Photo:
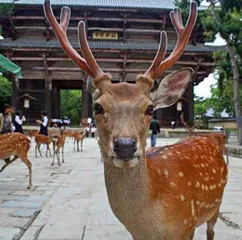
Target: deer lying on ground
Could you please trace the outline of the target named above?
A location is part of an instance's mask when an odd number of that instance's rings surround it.
[[[201,135],[199,136],[207,137],[212,140],[217,144],[218,144],[221,149],[226,156],[226,161],[228,166],[229,165],[229,161],[228,152],[226,146],[225,147],[226,141],[226,134],[225,136],[222,132],[204,133],[199,134],[193,130],[195,130],[195,125],[192,127],[191,127],[185,122],[183,112],[180,116],[180,119],[182,123],[189,132],[189,135],[192,136],[196,136]]]
[[[74,132],[74,152],[75,150],[75,143],[77,146],[77,152],[78,152],[80,151],[79,147],[79,143],[81,143],[81,152],[83,151],[83,141],[86,136],[86,129],[84,129],[84,131],[80,133],[81,132]]]
[[[28,158],[28,152],[30,148],[30,140],[24,134],[18,133],[10,133],[6,134],[0,135],[0,159],[4,160],[5,162],[5,166],[4,164],[0,170],[1,173],[8,165],[9,165],[19,158],[25,163],[28,168],[29,172],[29,184],[27,188],[29,190],[32,186],[32,165]],[[13,156],[12,158],[11,160],[11,156]]]
[[[46,136],[41,134],[37,134],[39,135],[35,136],[35,140],[36,144],[35,149],[35,156],[37,159],[37,150],[38,150],[41,157],[43,157],[42,152],[41,154],[40,146],[43,144],[47,146],[46,155],[47,158],[48,156],[48,151],[51,158],[52,157],[50,149],[50,147],[49,147],[52,142],[52,136]]]
[[[109,202],[114,213],[132,235],[134,240],[187,240],[193,238],[195,228],[207,222],[207,240],[215,239],[213,229],[217,219],[227,178],[227,167],[220,148],[215,142],[206,137],[200,136],[187,138],[180,142],[169,146],[152,148],[145,153],[145,148],[149,127],[154,109],[164,108],[173,105],[184,93],[192,77],[193,71],[189,67],[174,72],[166,77],[160,82],[157,90],[152,92],[155,80],[166,70],[172,67],[181,56],[188,41],[196,20],[197,12],[196,3],[192,1],[189,19],[185,27],[182,23],[180,10],[176,9],[171,12],[171,19],[178,35],[178,41],[173,51],[167,59],[163,60],[166,52],[167,38],[165,31],[161,33],[161,41],[158,51],[150,68],[143,74],[137,76],[135,84],[124,82],[112,83],[110,75],[103,72],[97,64],[88,44],[85,32],[84,22],[80,21],[78,27],[79,39],[83,57],[70,45],[66,33],[70,18],[70,9],[66,7],[62,8],[59,25],[53,14],[49,0],[45,0],[44,6],[45,14],[59,41],[66,54],[84,71],[92,78],[95,86],[94,99],[95,117],[97,124],[104,167],[105,181]]]
[[[61,166],[60,159],[60,149],[62,149],[62,161],[64,164],[64,148],[66,136],[65,135],[63,132],[63,130],[61,130],[61,134],[60,135],[56,135],[52,136],[53,152],[53,160],[51,165],[54,166],[54,162],[55,156],[56,154],[58,161],[58,165]]]

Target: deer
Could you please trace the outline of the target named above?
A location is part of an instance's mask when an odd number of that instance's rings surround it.
[[[32,138],[38,135],[39,133],[39,131],[37,130],[29,130],[29,136],[31,139],[32,141]]]
[[[50,149],[50,147],[49,147],[52,142],[52,136],[48,136],[41,134],[39,134],[35,136],[35,140],[36,144],[35,149],[35,156],[37,159],[37,151],[39,151],[40,156],[43,157],[43,156],[40,150],[40,146],[43,144],[47,145],[46,157],[48,157],[48,151],[51,158],[52,157]]]
[[[223,152],[226,156],[226,161],[228,166],[229,165],[229,161],[228,152],[226,146],[226,139],[227,139],[226,135],[221,132],[204,133],[198,134],[198,133],[194,131],[196,126],[195,125],[192,127],[189,126],[184,119],[184,115],[185,114],[181,113],[180,118],[181,122],[185,127],[188,131],[190,136],[196,136],[200,135],[204,137],[207,137],[216,142],[219,146]]]
[[[77,146],[77,152],[78,152],[80,151],[79,146],[79,142],[81,142],[81,152],[83,152],[83,141],[86,136],[86,129],[84,129],[84,131],[80,133],[81,132],[74,132],[74,152],[75,150],[75,143]]]
[[[67,142],[69,142],[70,139],[74,139],[74,132],[72,131],[66,131],[65,130],[64,135],[69,138]]]
[[[84,22],[80,21],[78,25],[78,35],[82,56],[72,47],[68,39],[67,32],[71,11],[68,7],[62,7],[59,24],[56,20],[49,0],[45,0],[44,5],[45,15],[57,38],[62,48],[75,64],[92,79],[94,88],[93,94],[95,118],[97,125],[104,168],[104,176],[108,199],[109,203],[114,214],[126,228],[135,240],[184,240],[193,239],[195,228],[207,222],[207,240],[214,240],[214,226],[217,220],[225,186],[227,181],[227,167],[220,148],[215,142],[206,137],[198,136],[187,138],[180,142],[172,145],[145,150],[149,127],[154,110],[171,106],[181,98],[187,87],[192,80],[193,70],[189,68],[184,68],[173,72],[161,80],[157,89],[153,90],[154,84],[158,77],[177,62],[182,54],[188,42],[197,17],[197,4],[191,1],[190,12],[186,25],[183,25],[180,9],[175,9],[171,12],[170,16],[178,37],[175,48],[168,57],[164,59],[166,53],[167,37],[165,32],[161,31],[160,43],[157,53],[149,69],[145,73],[137,75],[135,83],[121,82],[113,84],[111,75],[103,72],[95,60],[87,41]]]
[[[1,159],[5,161],[5,163],[0,170],[1,173],[7,166],[11,164],[15,161],[20,158],[24,163],[27,167],[29,171],[29,183],[27,189],[31,189],[32,185],[32,163],[29,161],[28,156],[28,152],[30,148],[30,141],[27,136],[21,133],[7,133],[9,134],[4,134],[0,135],[0,159]]]
[[[62,149],[62,163],[66,162],[64,160],[64,149],[65,141],[66,137],[63,130],[61,130],[61,134],[60,135],[56,135],[52,136],[53,150],[53,160],[51,165],[54,166],[54,164],[55,154],[57,157],[59,167],[60,165],[61,167],[60,158],[60,149]]]

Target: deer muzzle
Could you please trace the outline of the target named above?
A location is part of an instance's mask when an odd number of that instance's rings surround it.
[[[138,162],[139,157],[137,154],[137,140],[132,138],[117,138],[113,140],[113,152],[117,155],[113,157],[113,161],[116,167],[131,167],[135,166]]]

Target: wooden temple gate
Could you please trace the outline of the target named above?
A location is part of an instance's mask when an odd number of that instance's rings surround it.
[[[88,117],[92,115],[92,106],[91,95],[87,92],[86,83],[87,75],[78,68],[63,52],[44,16],[42,5],[43,1],[37,0],[30,5],[29,1],[22,0],[14,2],[14,10],[11,15],[1,20],[4,39],[0,41],[0,51],[12,61],[21,66],[23,78],[17,84],[13,79],[13,103],[16,107],[24,112],[28,119],[39,118],[40,111],[45,109],[50,117],[60,117],[60,89],[82,89],[82,117]],[[79,49],[77,38],[77,25],[80,20],[85,21],[88,40],[91,48],[100,67],[113,75],[113,82],[127,81],[134,82],[137,74],[145,72],[149,67],[158,48],[160,31],[165,30],[168,35],[168,56],[175,46],[177,37],[169,17],[169,13],[174,6],[171,0],[162,1],[158,0],[149,4],[143,3],[139,5],[130,5],[126,6],[124,1],[123,5],[117,5],[113,3],[102,1],[102,5],[95,5],[93,0],[88,3],[76,0],[65,3],[71,8],[72,13],[68,30],[68,36],[74,48]],[[183,67],[192,67],[195,72],[193,81],[183,96],[183,110],[186,121],[192,122],[194,117],[193,106],[193,86],[198,84],[212,71],[213,63],[212,54],[217,48],[204,45],[203,31],[201,26],[196,26],[192,34],[191,39],[182,57],[173,68],[167,71],[164,75]],[[177,106],[175,105],[159,111],[158,115],[165,125],[169,125],[172,120],[176,120]],[[22,100],[15,100],[24,94],[28,94],[36,99],[29,109],[24,109]],[[59,20],[61,7],[57,0],[51,0],[54,12]]]

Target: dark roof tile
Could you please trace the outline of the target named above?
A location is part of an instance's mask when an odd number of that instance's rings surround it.
[[[138,42],[131,42],[109,41],[90,41],[89,43],[91,48],[96,49],[104,49],[127,50],[158,50],[158,43]],[[39,40],[18,39],[14,41],[7,39],[0,40],[0,49],[21,48],[46,48],[59,49],[61,44],[55,40],[48,41]],[[218,50],[223,50],[225,47],[217,46],[209,46],[201,44],[198,44],[195,46],[188,44],[185,51],[192,52],[212,52]],[[79,48],[78,40],[72,40],[70,41],[74,48]],[[175,45],[175,41],[173,44],[172,42],[168,44],[168,51],[174,50]]]
[[[54,5],[64,6],[65,5],[73,6],[94,7],[98,7],[117,8],[131,8],[152,9],[173,9],[174,7],[174,0],[151,0],[147,1],[143,0],[51,0],[51,4]],[[15,5],[42,5],[44,1],[45,0],[14,0],[16,1],[10,0],[0,0],[0,3],[13,3],[13,1]]]

